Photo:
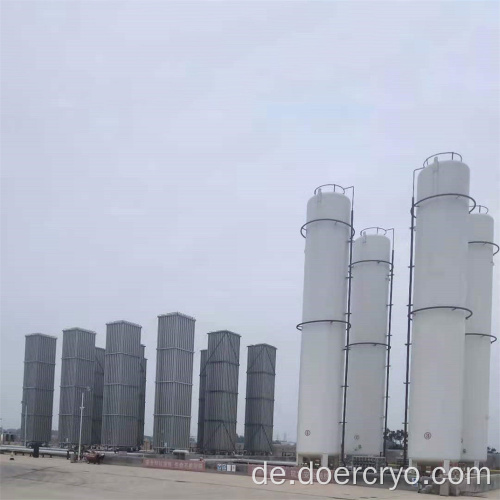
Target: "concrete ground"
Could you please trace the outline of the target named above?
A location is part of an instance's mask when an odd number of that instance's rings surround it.
[[[418,493],[406,491],[390,491],[386,489],[344,485],[305,485],[297,484],[271,485],[255,485],[250,476],[232,475],[228,473],[212,473],[192,472],[152,469],[114,465],[92,465],[84,463],[73,464],[61,458],[37,458],[16,456],[14,461],[10,461],[8,455],[0,455],[0,496],[2,500],[19,499],[83,499],[87,500],[100,499],[207,499],[227,500],[238,499],[286,499],[308,500],[331,499],[347,500],[360,499],[402,499],[422,498]],[[482,498],[498,498],[498,492],[493,491]]]

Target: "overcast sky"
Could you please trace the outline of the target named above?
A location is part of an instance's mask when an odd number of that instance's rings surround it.
[[[301,320],[304,244],[298,230],[305,221],[306,202],[317,185],[328,183],[356,186],[355,228],[377,225],[396,228],[396,252],[390,428],[402,428],[410,208],[412,172],[427,156],[440,151],[459,151],[471,169],[471,194],[499,218],[499,14],[497,2],[244,2],[2,1],[2,189],[1,416],[4,427],[19,427],[25,333],[37,332],[58,336],[53,428],[58,424],[62,329],[75,326],[97,331],[97,346],[105,346],[105,322],[124,319],[143,325],[142,339],[149,357],[145,433],[152,434],[153,420],[157,315],[177,310],[197,317],[191,434],[197,433],[199,350],[206,347],[208,330],[229,329],[242,335],[238,419],[238,432],[243,434],[247,345],[265,341],[278,347],[274,435],[295,440],[300,336],[294,326]],[[500,448],[498,396],[499,348],[493,347],[490,445]],[[493,333],[499,332],[497,271]]]

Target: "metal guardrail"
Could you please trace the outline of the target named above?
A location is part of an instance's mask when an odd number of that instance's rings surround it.
[[[377,456],[352,456],[352,467],[361,467],[364,469],[370,467],[374,468],[378,470],[386,465],[386,458]]]
[[[6,445],[0,445],[0,453],[11,452],[15,454],[32,454],[34,449],[22,446]],[[58,456],[67,457],[67,450],[60,449],[54,448],[45,448],[40,447],[39,450],[39,455],[43,457],[46,455],[51,456]]]

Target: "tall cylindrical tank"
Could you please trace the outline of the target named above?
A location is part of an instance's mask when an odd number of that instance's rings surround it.
[[[143,447],[144,441],[145,410],[146,393],[147,371],[147,358],[145,358],[145,345],[141,345],[140,365],[139,380],[139,396],[138,403],[139,407],[138,412],[138,432],[137,443],[139,447]]]
[[[24,368],[23,392],[21,422],[21,440],[31,443],[49,444],[51,440],[53,407],[54,380],[57,338],[39,333],[26,335]]]
[[[274,403],[276,367],[276,347],[266,344],[248,345],[247,379],[246,392],[245,425],[244,443],[246,452],[253,454],[272,454]]]
[[[485,213],[469,214],[469,241],[467,265],[468,278],[467,289],[467,307],[472,310],[474,314],[467,323],[465,342],[463,416],[463,426],[462,461],[483,461],[487,459],[489,400],[490,361],[491,326],[492,312],[493,255],[496,250],[494,244],[494,219]]]
[[[470,314],[465,310],[466,299],[468,236],[467,231],[469,204],[469,167],[456,159],[441,161],[435,156],[433,163],[422,170],[418,176],[416,201],[416,217],[413,304],[411,315],[413,322],[412,332],[409,413],[409,458],[418,462],[438,463],[447,460],[454,461],[460,459],[461,452],[463,379],[463,363],[466,318]]]
[[[327,192],[318,187],[307,206],[307,223],[303,227],[306,232],[303,302],[303,321],[298,327],[302,329],[301,340],[297,445],[298,462],[320,459],[324,465],[340,453],[342,393],[345,343],[347,286],[349,246],[351,236],[350,215],[351,204],[349,198],[340,192]]]
[[[367,234],[363,234],[353,242],[351,305],[351,323],[349,347],[348,392],[346,414],[345,453],[350,454],[379,456],[383,450],[383,438],[385,403],[385,389],[389,301],[388,297],[391,271],[391,244],[389,238],[382,234]]]
[[[240,335],[229,331],[216,331],[208,334],[208,355],[206,365],[205,420],[204,435],[204,450],[211,453],[232,452],[236,451],[236,436],[238,385],[240,345]]]
[[[92,393],[93,397],[92,416],[92,444],[101,444],[102,419],[103,399],[104,377],[105,349],[97,347],[95,349],[95,362],[94,383]]]
[[[188,449],[190,432],[191,416],[192,386],[195,328],[195,318],[178,312],[174,312],[158,316],[157,358],[156,369],[153,445],[156,450],[181,448]]]
[[[101,444],[110,447],[133,449],[137,447],[138,436],[139,404],[139,378],[141,358],[141,326],[127,321],[116,321],[107,325],[105,360],[105,369],[103,399],[103,411]]]
[[[95,371],[95,332],[79,328],[71,328],[63,331],[62,357],[59,412],[59,425],[58,429],[59,441],[62,446],[73,446],[78,445],[80,438],[80,422],[81,424],[81,443],[85,445],[93,444],[92,437],[93,392]],[[81,413],[82,395],[83,394],[83,416],[80,420]]]
[[[199,396],[198,419],[198,426],[197,445],[199,449],[203,449],[204,437],[205,404],[206,378],[206,365],[208,349],[204,349],[200,351],[200,364],[199,387]]]

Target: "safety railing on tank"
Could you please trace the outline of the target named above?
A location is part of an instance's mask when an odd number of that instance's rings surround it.
[[[310,321],[302,322],[296,325],[296,329],[300,331],[302,331],[304,325],[306,325],[318,323],[340,323],[345,324],[345,325],[350,327],[350,323],[349,322],[345,320],[329,319],[323,319],[321,320],[314,320]]]
[[[329,187],[333,188],[331,192],[340,192],[344,195],[347,190],[354,189],[353,186],[352,186],[345,188],[344,187],[337,184],[325,184],[317,187],[314,191],[314,195],[316,195],[324,189],[322,188]]]
[[[362,236],[369,234],[383,235],[385,236],[389,232],[394,230],[393,228],[387,229],[377,226],[373,226],[362,229],[359,234]]]
[[[469,336],[475,336],[484,337],[488,337],[492,339],[490,342],[492,344],[496,342],[497,341],[497,337],[493,335],[489,334],[479,333],[467,333],[464,335]]]
[[[438,158],[443,155],[451,155],[451,160],[456,160],[457,157],[461,163],[462,161],[462,157],[459,153],[455,152],[440,152],[442,153],[437,153],[430,156],[424,160],[423,165],[424,168],[428,166],[431,159]]]
[[[481,205],[477,204],[475,208],[476,210],[477,208],[477,213],[488,214],[489,212],[489,208],[483,205]],[[471,212],[474,210],[474,207],[472,207]]]
[[[473,312],[469,309],[465,307],[444,305],[445,306],[432,306],[415,309],[411,309],[413,310],[409,313],[411,317],[412,316],[417,313],[420,312],[429,310],[442,309],[451,309],[452,311],[459,310],[464,311],[468,314],[465,317],[465,319],[469,319],[473,314]]]
[[[345,225],[351,229],[351,237],[353,237],[355,233],[355,231],[351,224],[348,223],[339,219],[325,218],[321,218],[319,219],[314,219],[307,222],[302,226],[300,230],[301,234],[305,239],[306,237],[306,231],[308,226],[313,223],[318,222],[328,221]]]
[[[296,327],[300,331],[305,324],[327,322],[332,323],[336,322],[345,324],[346,329],[345,331],[346,345],[349,345],[349,341],[351,325],[350,321],[351,313],[352,266],[352,258],[353,242],[355,233],[354,226],[354,209],[355,191],[354,186],[344,187],[337,184],[325,184],[317,187],[314,191],[314,195],[320,194],[323,188],[333,188],[333,192],[340,192],[345,195],[349,190],[351,193],[351,201],[350,224],[340,220],[334,219],[321,219],[308,221],[301,227],[300,232],[303,237],[306,238],[308,225],[315,222],[326,221],[343,224],[350,228],[350,233],[348,242],[349,246],[349,260],[347,278],[348,282],[347,305],[347,311],[345,314],[345,320],[339,319],[321,319],[299,323]],[[342,426],[341,451],[341,458],[345,465],[345,425],[346,407],[345,403],[347,395],[347,375],[349,360],[349,350],[347,349],[344,356],[345,365],[343,391],[343,402],[342,421],[338,423]]]
[[[461,163],[462,157],[459,153],[453,152],[445,152],[432,155],[424,160],[422,167],[413,170],[412,189],[412,198],[410,214],[411,219],[410,230],[410,250],[409,277],[407,315],[407,336],[405,345],[406,349],[405,388],[405,406],[403,426],[404,430],[403,463],[407,463],[408,457],[408,423],[410,372],[410,358],[412,334],[412,323],[413,315],[420,312],[430,310],[446,308],[453,310],[465,311],[467,314],[466,319],[470,318],[473,314],[471,310],[460,306],[451,305],[443,306],[435,306],[413,309],[413,288],[414,266],[415,226],[417,217],[416,210],[423,202],[438,198],[452,196],[458,198],[465,198],[472,202],[472,206],[468,208],[471,214],[477,207],[476,201],[471,197],[462,193],[443,193],[422,198],[415,202],[415,195],[416,173],[428,167],[431,159],[440,157],[442,155],[451,155],[452,160],[458,159]]]
[[[482,241],[478,240],[479,241],[470,241],[467,243],[471,244],[475,244],[490,245],[492,246],[497,250],[493,252],[493,256],[500,252],[500,246],[497,244],[493,242],[486,241]]]

